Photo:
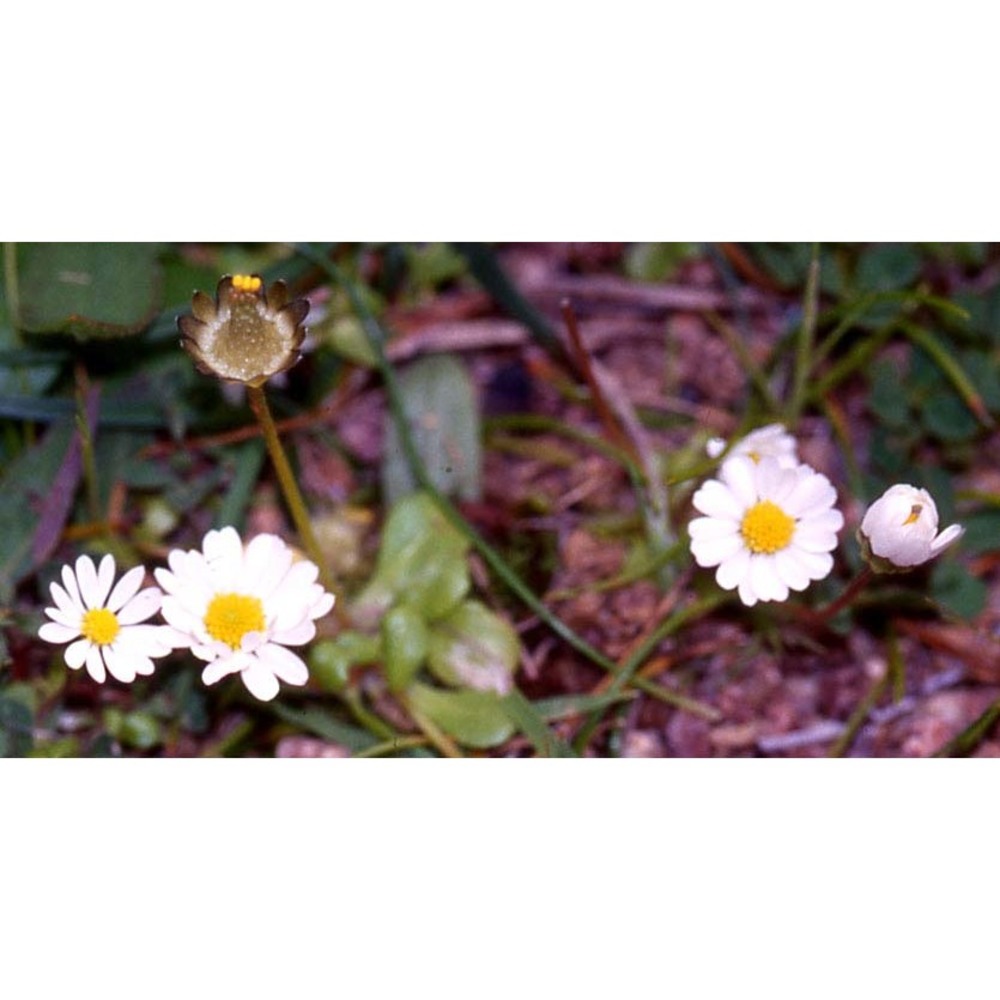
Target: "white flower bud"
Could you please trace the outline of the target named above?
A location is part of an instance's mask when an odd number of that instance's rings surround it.
[[[868,508],[860,527],[860,534],[874,556],[887,561],[895,567],[906,568],[917,566],[931,559],[962,534],[964,529],[956,524],[938,533],[938,513],[935,503],[927,491],[907,484],[898,484],[891,487]]]

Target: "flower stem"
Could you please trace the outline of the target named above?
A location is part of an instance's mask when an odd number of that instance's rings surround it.
[[[326,589],[338,596],[338,592],[332,580],[323,555],[319,547],[308,512],[281,441],[262,387],[248,385],[248,402],[260,426],[285,499],[302,542],[309,557],[318,567],[321,581]]]
[[[820,622],[828,622],[847,606],[854,598],[867,584],[874,574],[870,566],[866,566],[851,582],[840,596],[824,608],[819,609],[816,616]]]

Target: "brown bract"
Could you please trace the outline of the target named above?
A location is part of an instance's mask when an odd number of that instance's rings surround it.
[[[285,283],[279,280],[266,289],[259,276],[223,276],[218,285],[215,300],[200,291],[194,294],[191,313],[177,319],[183,345],[201,371],[227,381],[259,386],[272,376],[291,367],[299,360],[301,346],[306,332],[302,324],[309,310],[308,301],[300,298],[289,301],[289,294]]]

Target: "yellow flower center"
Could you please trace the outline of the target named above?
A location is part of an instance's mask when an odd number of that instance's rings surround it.
[[[210,603],[203,619],[207,631],[213,638],[226,644],[235,650],[239,649],[244,635],[249,632],[264,630],[265,620],[261,601],[257,597],[233,593],[216,595]]]
[[[787,547],[790,542],[794,531],[795,521],[772,501],[762,500],[749,509],[742,520],[740,531],[745,542],[750,551],[757,554],[771,554]]]
[[[96,645],[107,645],[113,642],[121,629],[115,614],[106,608],[88,610],[84,616],[81,629],[83,636]]]
[[[261,289],[261,277],[255,276],[237,274],[233,276],[232,282],[235,290],[245,292],[255,293]]]
[[[914,523],[918,521],[923,508],[921,504],[912,504],[910,513],[904,521],[902,526],[906,526]]]

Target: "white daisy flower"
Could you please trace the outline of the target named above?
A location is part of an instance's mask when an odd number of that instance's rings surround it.
[[[716,580],[723,589],[737,589],[742,602],[749,607],[760,601],[785,601],[791,590],[804,591],[810,582],[826,577],[832,569],[838,531],[843,527],[843,515],[833,507],[837,495],[828,478],[805,465],[784,469],[776,458],[737,457],[724,462],[717,479],[706,482],[693,496],[693,505],[703,516],[690,521],[691,550],[699,566],[717,567]]]
[[[915,567],[931,559],[960,536],[964,529],[956,524],[938,533],[938,513],[935,503],[927,491],[907,484],[899,484],[891,487],[868,508],[860,527],[860,535],[874,555],[899,568]]]
[[[776,423],[754,430],[734,445],[726,457],[726,461],[736,457],[747,457],[756,462],[767,456],[777,460],[779,465],[784,468],[793,468],[799,464],[796,441],[785,429],[784,425]],[[720,438],[711,438],[706,445],[706,451],[711,458],[717,458],[726,450],[726,442]]]
[[[258,534],[245,547],[234,527],[207,532],[201,550],[172,550],[168,557],[169,569],[157,569],[154,574],[165,592],[161,612],[172,630],[175,646],[190,648],[195,656],[207,662],[201,677],[208,686],[231,674],[239,673],[246,688],[263,702],[274,698],[279,690],[279,680],[298,687],[308,681],[308,670],[302,659],[285,647],[307,644],[316,634],[315,620],[330,612],[335,599],[317,583],[318,567],[308,560],[294,561],[292,550],[274,534]]]
[[[160,609],[162,594],[157,586],[139,590],[145,577],[145,567],[138,566],[126,572],[114,587],[115,563],[113,556],[106,554],[97,569],[89,556],[83,555],[76,560],[75,571],[67,565],[61,571],[63,586],[53,581],[49,589],[57,607],[44,609],[51,621],[41,627],[38,634],[45,641],[57,644],[70,643],[64,651],[65,663],[75,671],[84,666],[94,681],[104,683],[108,672],[117,680],[128,683],[140,675],[153,674],[153,659],[170,654],[172,646],[163,637],[162,626],[142,624]]]

